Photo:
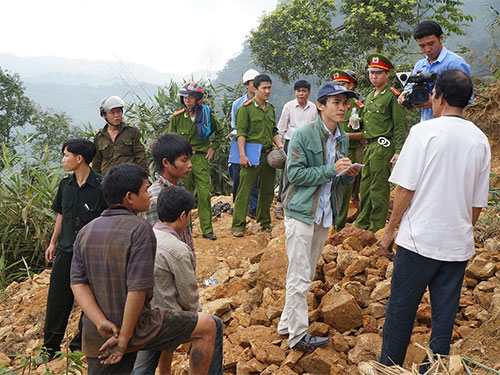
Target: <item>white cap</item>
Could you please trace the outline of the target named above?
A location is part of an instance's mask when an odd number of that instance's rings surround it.
[[[106,113],[110,111],[111,109],[116,108],[125,108],[125,102],[120,97],[116,96],[111,96],[104,98],[101,102],[100,107],[101,115]]]
[[[255,77],[259,75],[259,72],[254,69],[248,69],[243,75],[242,80],[243,84],[251,80],[254,80]]]

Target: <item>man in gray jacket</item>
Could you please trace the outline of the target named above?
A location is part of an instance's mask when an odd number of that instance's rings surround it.
[[[293,135],[290,141],[284,179],[283,203],[285,210],[286,247],[288,259],[288,266],[285,305],[278,328],[278,333],[289,336],[288,341],[290,348],[298,350],[313,350],[328,343],[328,338],[312,336],[306,333],[309,326],[308,321],[307,295],[314,277],[317,262],[322,252],[329,229],[335,222],[342,200],[341,184],[351,184],[360,170],[360,166],[354,166],[346,156],[348,151],[348,137],[338,124],[344,118],[348,104],[348,99],[357,96],[354,92],[346,89],[342,84],[329,82],[320,87],[316,104],[320,117],[314,122],[299,128]]]

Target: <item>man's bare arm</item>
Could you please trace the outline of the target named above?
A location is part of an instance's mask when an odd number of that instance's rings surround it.
[[[137,291],[128,291],[124,312],[122,325],[118,337],[110,337],[99,349],[102,354],[98,358],[103,359],[100,364],[116,364],[121,360],[126,351],[129,341],[133,334],[135,327],[143,309],[147,291],[145,290],[141,290]]]
[[[50,263],[54,261],[54,253],[56,249],[57,245],[57,238],[58,238],[61,231],[62,225],[62,215],[58,213],[57,215],[53,233],[49,244],[48,248],[46,249],[45,258],[48,263]]]
[[[392,251],[389,248],[394,239],[394,231],[397,226],[401,221],[403,215],[406,211],[414,195],[414,191],[406,189],[398,185],[396,188],[394,200],[392,213],[389,222],[386,227],[384,235],[380,241],[379,240],[379,245],[384,251],[388,252]]]
[[[472,210],[472,225],[476,225],[475,224],[477,221],[482,210],[482,207],[473,207]]]

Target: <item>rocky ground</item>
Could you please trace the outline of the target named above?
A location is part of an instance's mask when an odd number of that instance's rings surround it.
[[[204,310],[221,317],[225,324],[224,353],[226,374],[358,374],[357,363],[376,358],[381,346],[381,333],[385,312],[384,308],[389,292],[392,263],[389,259],[376,255],[376,242],[381,233],[374,234],[349,226],[339,233],[331,233],[317,267],[316,277],[308,297],[311,334],[330,337],[332,343],[309,354],[288,349],[285,338],[275,332],[284,303],[285,283],[287,262],[282,221],[273,222],[272,234],[260,232],[254,221],[249,218],[248,233],[244,238],[233,238],[230,232],[231,214],[225,211],[213,224],[219,239],[211,242],[202,238],[195,219],[195,243],[197,250],[197,273]],[[496,370],[500,370],[499,312],[500,308],[500,242],[492,238],[476,248],[477,254],[468,266],[454,335],[453,352],[472,358]],[[1,303],[0,334],[0,362],[11,360],[8,356],[31,353],[40,347],[42,340],[45,303],[50,270],[20,284],[13,283],[4,292]],[[426,345],[430,331],[430,307],[427,293],[418,311],[412,342]],[[174,374],[188,374],[186,347],[182,347],[176,355],[174,361]],[[406,362],[407,366],[421,361],[426,353],[413,344],[409,348]],[[75,331],[79,311],[75,307],[67,333],[67,343]],[[55,374],[64,373],[65,365],[63,361],[52,361],[49,365]],[[204,286],[203,280],[217,278],[218,285]],[[474,369],[474,374],[489,374],[486,370]],[[44,368],[42,364],[35,373],[43,374]],[[218,197],[219,201],[229,201],[229,197]],[[19,360],[13,360],[12,365],[18,364]]]
[[[273,221],[272,233],[260,232],[255,222],[249,218],[246,237],[233,239],[230,230],[231,212],[223,212],[219,218],[214,219],[214,230],[218,237],[217,241],[202,239],[196,217],[193,223],[197,256],[197,273],[204,310],[219,316],[225,322],[224,357],[226,374],[269,374],[284,375],[305,374],[326,375],[343,374],[358,375],[358,362],[377,358],[381,344],[381,335],[392,270],[392,261],[376,254],[376,243],[381,233],[374,234],[356,229],[349,225],[340,233],[331,233],[317,267],[316,277],[308,297],[311,334],[330,337],[332,343],[309,354],[291,350],[287,347],[286,338],[277,334],[276,329],[284,303],[287,260],[284,243],[285,238],[282,220]],[[500,230],[498,211],[490,210],[482,214],[489,218],[476,227],[476,254],[467,267],[459,310],[454,330],[452,353],[471,358],[492,369],[500,372]],[[9,363],[12,368],[20,367],[21,360],[13,358],[19,354],[29,355],[37,352],[42,342],[45,307],[50,269],[22,283],[13,283],[0,294],[0,363]],[[477,103],[466,115],[485,131],[490,138],[493,156],[492,173],[500,174],[500,153],[498,125],[500,84],[496,83],[485,92],[477,94]],[[421,362],[426,352],[414,343],[426,345],[429,337],[431,320],[429,298],[426,293],[417,313],[416,322],[405,365],[409,369],[412,364]],[[183,346],[175,353],[173,367],[175,375],[188,374],[187,347]],[[79,310],[75,306],[63,345],[69,342],[77,328]],[[66,362],[55,360],[47,365],[56,374],[66,373]],[[471,374],[490,375],[492,371],[471,364]],[[32,369],[31,373],[45,374],[45,364]],[[218,285],[204,286],[203,280],[217,278]],[[217,197],[212,201],[230,202],[230,197]],[[492,176],[493,186],[500,186],[499,176]],[[28,373],[20,368],[16,373]]]

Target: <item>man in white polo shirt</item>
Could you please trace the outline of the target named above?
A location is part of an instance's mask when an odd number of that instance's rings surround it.
[[[379,244],[385,251],[389,252],[396,226],[400,224],[396,242],[398,249],[395,257],[391,285],[391,294],[386,307],[386,318],[383,330],[383,342],[380,362],[385,365],[402,365],[410,339],[417,309],[425,290],[429,287],[432,315],[432,330],[429,345],[434,354],[448,355],[467,261],[474,255],[473,227],[488,199],[490,160],[490,150],[487,137],[471,122],[462,117],[463,109],[468,103],[473,91],[471,80],[467,74],[458,70],[448,70],[441,73],[436,83],[431,100],[435,118],[419,123],[412,128],[389,180],[397,185],[392,214],[384,235]],[[373,369],[360,369],[362,374],[377,374]],[[428,366],[423,365],[419,370],[422,375]]]

